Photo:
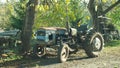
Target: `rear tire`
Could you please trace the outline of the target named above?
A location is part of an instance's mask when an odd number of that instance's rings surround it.
[[[58,50],[58,60],[59,62],[63,62],[67,61],[69,54],[69,48],[67,44],[63,43],[62,46],[61,44]]]
[[[97,32],[98,33],[94,33],[91,37],[87,38],[84,46],[83,47],[85,51],[89,58],[90,57],[98,57],[99,53],[100,53],[104,46],[104,40],[101,34]],[[87,43],[86,44],[86,42],[87,42]]]

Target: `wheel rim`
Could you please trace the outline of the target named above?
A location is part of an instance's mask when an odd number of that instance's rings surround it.
[[[61,53],[61,57],[64,62],[67,58],[68,56],[68,48],[67,47],[63,49]]]
[[[44,48],[43,48],[39,46],[38,48],[37,46],[37,56],[40,57],[44,54]]]
[[[101,40],[97,37],[95,38],[94,39],[92,44],[93,46],[93,50],[98,51],[100,50],[102,43],[101,45]]]

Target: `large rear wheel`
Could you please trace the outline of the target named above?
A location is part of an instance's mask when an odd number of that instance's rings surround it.
[[[103,48],[104,44],[104,40],[101,34],[99,33],[95,33],[90,37],[86,39],[87,44],[86,42],[84,46],[83,46],[87,55],[90,57],[98,57],[99,54]]]

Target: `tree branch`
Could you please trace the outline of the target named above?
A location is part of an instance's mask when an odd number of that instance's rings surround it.
[[[120,3],[120,0],[119,0],[116,2],[105,10],[104,12],[103,10],[103,15],[105,15],[107,13]]]

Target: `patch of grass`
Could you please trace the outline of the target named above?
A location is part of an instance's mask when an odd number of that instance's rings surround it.
[[[114,41],[110,41],[105,44],[105,48],[107,46],[109,46],[113,47],[120,46],[120,40],[112,40]]]

